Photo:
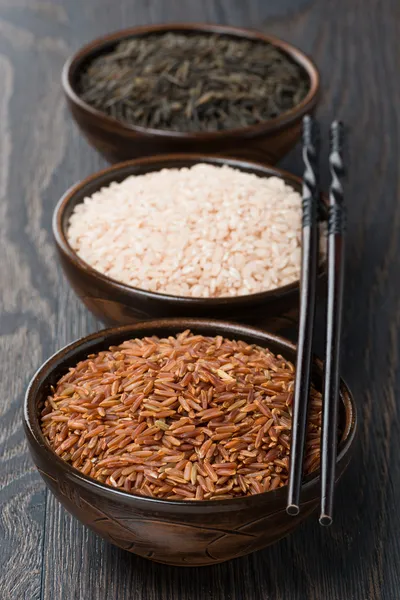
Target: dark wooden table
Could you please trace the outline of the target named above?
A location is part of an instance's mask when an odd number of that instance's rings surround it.
[[[96,0],[0,0],[0,466],[0,600],[207,600],[397,600],[400,596],[400,513],[398,509],[400,481],[400,454],[398,449],[400,397],[400,198],[399,175],[400,134],[400,0]],[[71,518],[47,492],[29,457],[21,425],[22,398],[29,378],[44,359],[61,346],[99,326],[74,297],[62,275],[55,256],[50,230],[53,206],[66,188],[104,164],[78,133],[66,110],[60,87],[60,70],[66,57],[84,42],[108,31],[134,25],[178,20],[183,21],[210,21],[255,27],[288,39],[313,56],[322,72],[324,90],[318,113],[326,131],[331,118],[338,116],[351,125],[350,152],[351,172],[348,184],[349,225],[344,335],[344,373],[357,397],[360,419],[359,443],[353,462],[338,488],[336,521],[332,528],[322,530],[313,518],[290,537],[264,551],[214,568],[188,569],[169,568],[148,562],[108,545]],[[285,160],[285,166],[297,172],[302,168],[298,151]]]

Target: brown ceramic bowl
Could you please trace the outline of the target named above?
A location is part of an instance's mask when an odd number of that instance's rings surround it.
[[[123,30],[95,40],[82,48],[65,63],[62,75],[62,83],[69,107],[76,122],[91,145],[95,148],[110,162],[116,162],[144,156],[167,153],[188,153],[220,154],[253,159],[268,163],[275,163],[287,153],[299,139],[303,114],[312,112],[315,107],[319,90],[319,75],[315,66],[309,58],[295,47],[283,41],[256,31],[226,26],[202,24],[165,24]],[[95,109],[81,99],[77,91],[77,84],[79,73],[93,58],[112,49],[120,40],[137,36],[143,36],[153,33],[170,31],[179,32],[204,32],[224,34],[232,36],[271,43],[287,53],[306,70],[310,79],[310,90],[304,100],[291,110],[276,118],[255,126],[220,132],[201,133],[173,132],[129,126]]]
[[[96,191],[114,181],[120,181],[133,174],[137,175],[159,170],[163,168],[179,168],[191,166],[201,161],[217,165],[226,164],[263,177],[274,175],[282,178],[299,191],[302,183],[299,178],[276,168],[253,163],[224,158],[193,155],[171,155],[154,157],[131,161],[110,167],[89,177],[73,187],[62,197],[55,210],[53,220],[53,233],[63,268],[74,290],[90,311],[107,325],[122,325],[150,318],[177,317],[202,317],[233,320],[251,324],[261,325],[271,331],[276,331],[292,326],[298,315],[299,283],[297,282],[270,291],[243,296],[219,298],[196,298],[175,296],[148,291],[126,285],[100,273],[79,258],[67,241],[66,232],[70,215],[74,207]],[[323,267],[320,274],[320,284],[323,277]]]
[[[83,523],[110,542],[138,555],[163,563],[185,566],[209,565],[241,556],[260,549],[289,534],[319,505],[319,472],[309,475],[303,482],[301,512],[297,517],[286,515],[286,488],[253,496],[219,501],[175,501],[141,497],[117,490],[83,475],[56,455],[47,444],[41,432],[39,417],[42,405],[52,386],[71,367],[91,353],[95,353],[133,337],[173,335],[188,328],[197,333],[240,339],[266,347],[292,361],[295,359],[295,346],[288,341],[257,329],[217,321],[179,319],[155,321],[101,331],[83,338],[59,351],[44,364],[32,379],[26,395],[24,409],[24,426],[32,458],[47,485],[66,509]],[[342,380],[340,391],[341,397],[339,418],[340,438],[337,461],[337,479],[341,476],[349,462],[356,429],[356,409],[350,391]],[[321,389],[322,379],[321,362],[315,361],[312,378],[317,388]]]

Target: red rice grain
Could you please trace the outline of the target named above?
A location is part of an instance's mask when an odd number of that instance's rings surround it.
[[[271,491],[287,484],[288,474],[294,379],[294,366],[280,355],[276,356],[266,349],[240,341],[196,335],[186,331],[174,337],[133,339],[83,360],[61,378],[45,402],[41,417],[42,429],[46,439],[55,453],[86,475],[104,483],[131,493],[160,498],[186,500],[225,499]],[[312,387],[305,461],[306,474],[318,468],[320,459],[321,394]]]

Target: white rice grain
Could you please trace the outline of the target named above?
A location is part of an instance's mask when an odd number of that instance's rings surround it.
[[[190,168],[167,169],[138,176],[131,176],[120,183],[115,182],[103,188],[77,205],[71,217],[67,234],[70,245],[84,261],[103,274],[128,285],[156,292],[191,297],[218,297],[244,295],[265,291],[289,284],[300,278],[301,198],[295,190],[277,177],[264,178],[225,166],[219,167],[206,164],[198,164]]]

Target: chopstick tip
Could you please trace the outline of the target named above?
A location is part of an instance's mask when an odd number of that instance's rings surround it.
[[[326,514],[321,514],[320,519],[319,517],[319,522],[321,526],[329,526],[331,525],[333,520],[332,517]]]
[[[286,510],[287,514],[291,516],[297,516],[299,513],[299,506],[295,504],[288,504]]]

